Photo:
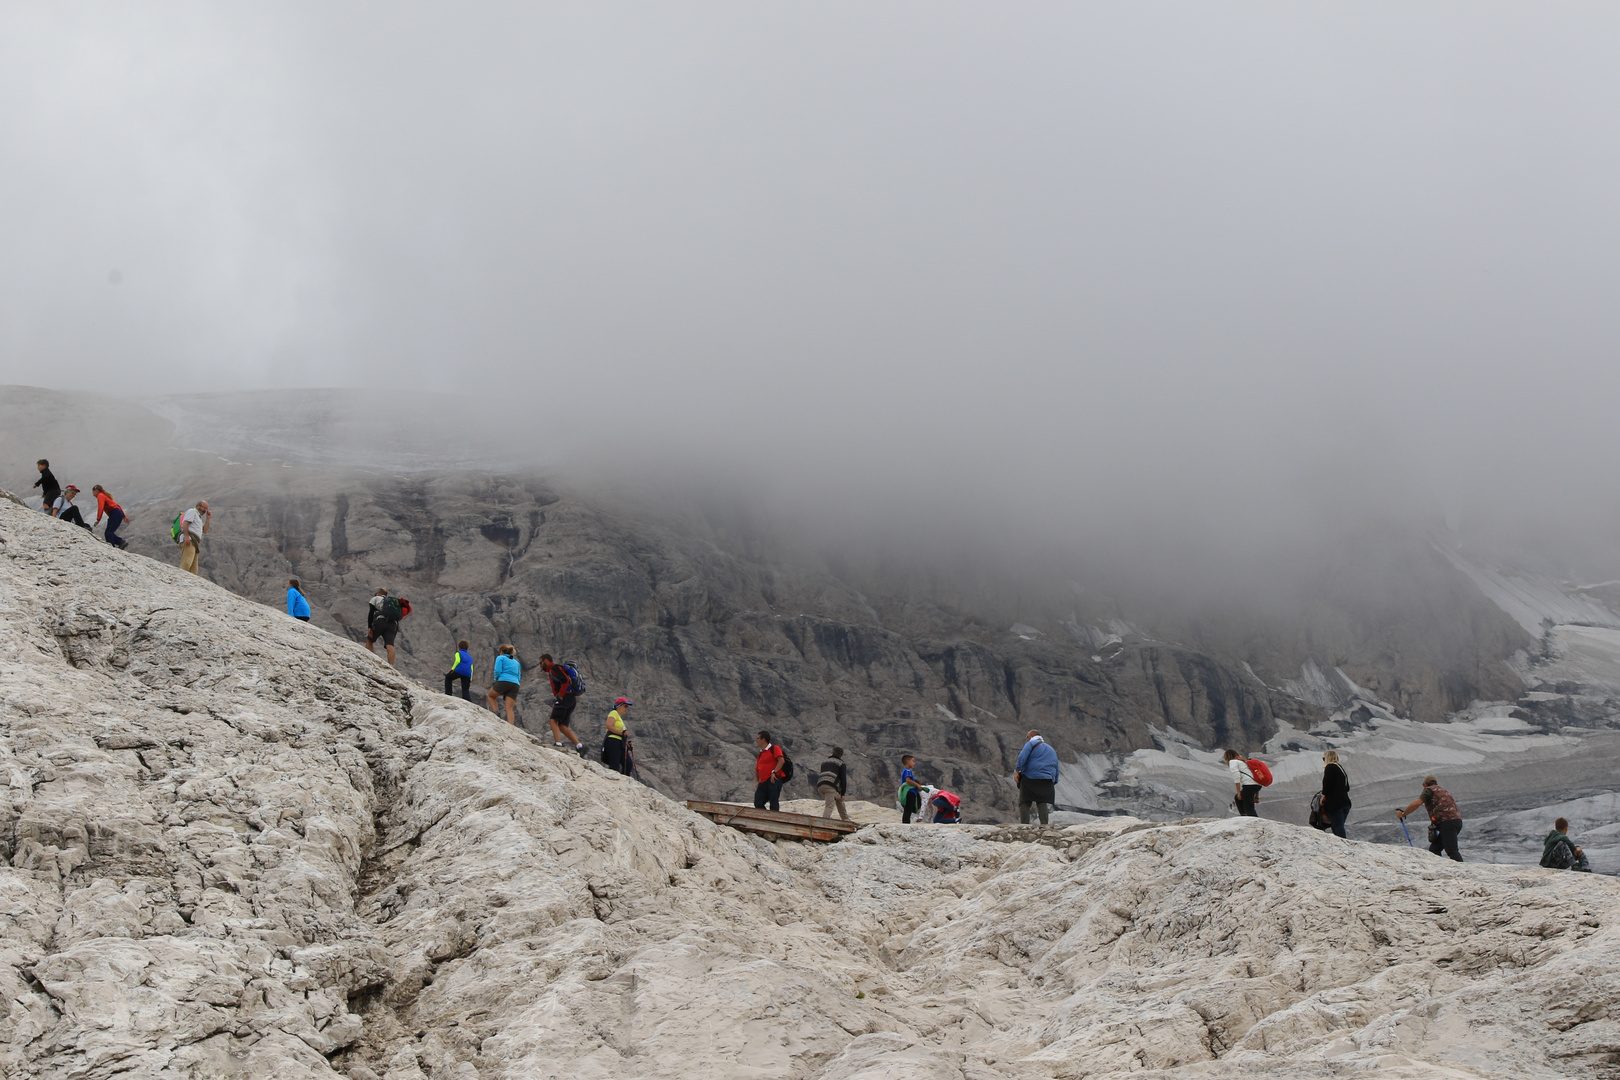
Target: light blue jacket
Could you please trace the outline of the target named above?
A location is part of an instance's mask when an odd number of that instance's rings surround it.
[[[1045,742],[1032,739],[1027,742],[1019,756],[1015,770],[1028,779],[1055,781],[1059,779],[1059,760],[1055,750]]]
[[[308,617],[312,614],[307,600],[298,589],[289,586],[286,599],[288,615],[295,617]]]
[[[509,682],[520,685],[521,667],[518,661],[514,658],[503,654],[496,657],[494,667],[494,681],[499,682]]]

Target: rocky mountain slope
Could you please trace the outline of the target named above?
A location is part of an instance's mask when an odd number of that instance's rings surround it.
[[[0,756],[9,779],[1,868],[0,1067],[7,1076],[244,1078],[757,1077],[977,1080],[1100,1077],[1608,1077],[1620,1058],[1620,882],[1580,874],[1450,862],[1259,820],[1146,824],[1123,818],[1070,827],[872,825],[839,845],[771,844],[717,827],[645,787],[548,748],[477,709],[425,690],[343,639],[0,500]]]

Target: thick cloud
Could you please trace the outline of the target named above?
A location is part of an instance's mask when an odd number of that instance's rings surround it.
[[[1620,16],[1611,6],[985,5],[872,5],[6,6],[0,29],[0,380],[132,393],[323,385],[466,393],[511,431],[512,455],[759,479],[790,504],[902,514],[1036,535],[1205,533],[1232,542],[1318,529],[1347,505],[1590,528],[1609,501],[1620,251],[1620,72],[1611,55]]]

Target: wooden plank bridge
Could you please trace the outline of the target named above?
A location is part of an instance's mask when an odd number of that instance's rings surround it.
[[[770,837],[780,837],[832,842],[859,829],[858,823],[811,815],[758,809],[750,805],[688,799],[687,807],[721,824]]]

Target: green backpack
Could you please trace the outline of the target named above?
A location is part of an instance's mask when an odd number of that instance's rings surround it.
[[[181,511],[172,522],[171,529],[171,536],[175,544],[181,544],[183,535],[182,526],[185,511]]]

